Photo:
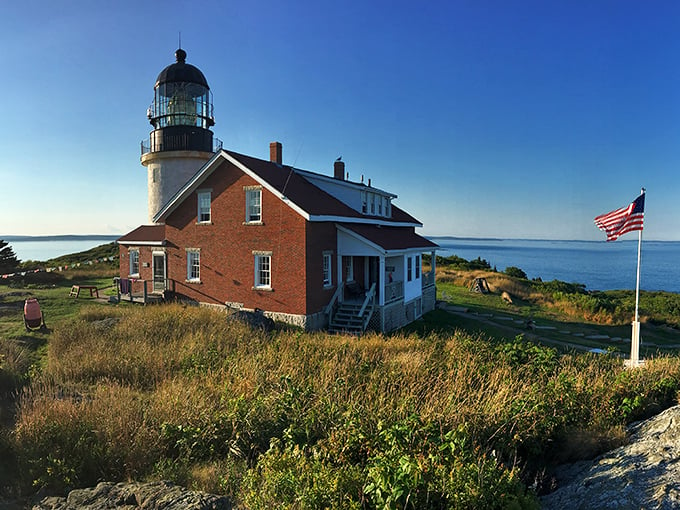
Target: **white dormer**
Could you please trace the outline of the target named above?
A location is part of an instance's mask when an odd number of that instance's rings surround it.
[[[392,209],[391,202],[397,195],[372,187],[369,182],[368,186],[363,183],[355,183],[344,179],[344,163],[336,161],[335,177],[326,176],[311,172],[295,169],[296,172],[304,176],[307,180],[363,215],[387,218],[392,218]]]

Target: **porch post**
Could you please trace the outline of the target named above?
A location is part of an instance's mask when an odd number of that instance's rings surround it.
[[[342,284],[343,286],[342,275],[342,257],[340,253],[338,251],[337,258],[337,276],[336,283],[338,289]],[[344,292],[342,292],[339,296],[339,302],[343,302],[344,298]]]
[[[431,264],[432,280],[433,284],[435,281],[436,259],[436,251],[433,250],[431,253]]]
[[[385,255],[381,254],[379,257],[379,266],[378,271],[376,288],[379,289],[379,299],[378,304],[382,307],[385,303],[385,291],[386,293],[385,284]]]

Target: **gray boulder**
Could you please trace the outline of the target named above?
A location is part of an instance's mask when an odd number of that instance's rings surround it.
[[[661,510],[680,509],[680,405],[665,411],[654,417],[630,426],[630,443],[605,454],[592,461],[564,466],[558,473],[558,489],[541,499],[543,510],[566,509],[582,510],[599,509],[630,509]]]
[[[70,492],[66,498],[56,497],[45,498],[38,504],[34,506],[32,510],[182,510],[232,510],[232,505],[226,497],[191,491],[168,482],[163,481],[146,483],[115,483],[102,482],[94,488],[74,490]]]

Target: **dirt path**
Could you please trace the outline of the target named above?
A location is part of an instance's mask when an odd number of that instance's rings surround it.
[[[463,308],[452,305],[444,304],[438,308],[465,319],[471,319],[476,321],[503,331],[507,331],[512,338],[521,334],[527,339],[549,345],[570,349],[582,351],[590,351],[590,347],[574,343],[547,338],[543,337],[536,333],[536,330],[529,330],[525,327],[516,327],[494,321],[489,317],[470,312]]]

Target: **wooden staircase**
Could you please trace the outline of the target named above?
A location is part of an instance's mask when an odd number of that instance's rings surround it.
[[[358,315],[362,308],[362,303],[340,303],[330,322],[328,330],[332,333],[347,333],[357,335],[362,334],[365,330],[364,324],[368,322],[366,319],[367,314],[371,314],[373,310],[367,308],[362,315]]]

